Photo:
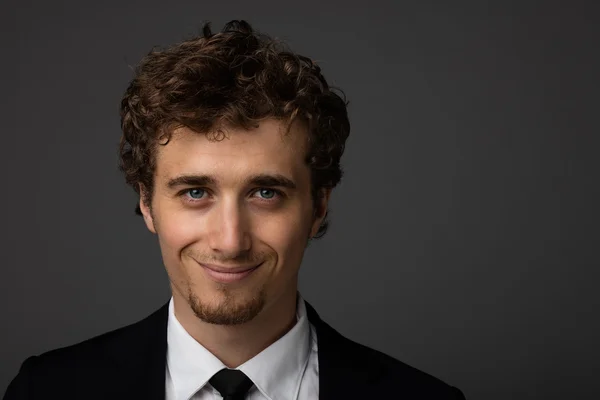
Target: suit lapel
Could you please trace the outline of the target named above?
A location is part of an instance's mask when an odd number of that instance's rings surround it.
[[[378,371],[371,370],[363,354],[361,346],[344,337],[321,319],[313,307],[305,301],[309,320],[315,328],[317,334],[319,371],[319,400],[326,400],[368,398],[369,382],[372,378],[377,376]]]
[[[167,340],[168,302],[158,310],[143,320],[134,325],[129,329],[122,330],[124,337],[117,345],[110,349],[112,358],[117,361],[118,368],[115,372],[115,382],[109,383],[119,390],[117,398],[138,398],[148,400],[165,400],[165,383]]]

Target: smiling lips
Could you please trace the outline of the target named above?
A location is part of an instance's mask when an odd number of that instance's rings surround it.
[[[259,267],[262,263],[257,266],[225,267],[209,264],[205,264],[199,263],[199,264],[207,274],[211,278],[216,281],[220,283],[230,283],[239,281],[243,279],[249,275]]]

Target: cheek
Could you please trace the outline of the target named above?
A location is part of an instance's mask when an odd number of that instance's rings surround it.
[[[177,251],[196,241],[202,231],[203,221],[192,214],[181,212],[164,212],[158,220],[157,228],[159,240],[163,248],[167,248],[171,252]]]
[[[286,263],[298,258],[303,254],[311,227],[310,212],[300,211],[296,211],[274,217],[266,218],[257,218],[254,222],[254,234],[257,240],[266,244],[277,252],[280,263]]]

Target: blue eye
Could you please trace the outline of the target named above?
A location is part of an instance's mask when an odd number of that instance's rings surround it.
[[[201,199],[203,196],[204,198],[205,190],[197,188],[193,189],[191,189],[187,191],[187,192],[191,198],[196,199]]]
[[[261,189],[257,191],[263,199],[271,199],[276,196],[276,191],[272,189]]]

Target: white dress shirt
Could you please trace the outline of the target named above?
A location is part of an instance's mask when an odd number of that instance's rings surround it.
[[[251,400],[311,400],[318,399],[319,390],[318,353],[317,339],[314,327],[308,320],[304,300],[298,295],[296,317],[297,321],[293,328],[282,337],[254,357],[237,368],[248,376],[254,384],[248,392],[246,399]],[[221,396],[208,382],[211,377],[226,366],[216,357],[189,335],[177,319],[174,313],[173,298],[170,299],[167,335],[166,392],[166,400],[222,400]]]

